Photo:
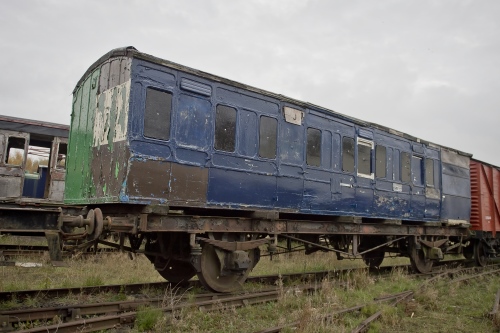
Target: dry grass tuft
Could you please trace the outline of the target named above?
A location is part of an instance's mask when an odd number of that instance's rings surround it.
[[[421,289],[421,290],[415,297],[419,303],[423,306],[424,309],[429,310],[438,310],[440,305],[439,294],[439,290],[436,288],[432,286],[427,286]]]
[[[367,288],[375,283],[374,277],[370,275],[368,269],[362,269],[358,270],[354,270],[344,276],[344,281],[346,284],[346,288],[349,290],[361,290]]]

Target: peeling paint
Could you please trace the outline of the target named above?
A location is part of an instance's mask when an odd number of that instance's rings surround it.
[[[129,106],[130,87],[131,83],[130,80],[103,92],[97,97],[98,103],[97,108],[95,111],[95,116],[93,132],[93,146],[96,147],[109,144],[110,138],[112,138],[112,142],[118,142],[126,140],[127,130]],[[113,123],[111,118],[115,119]]]

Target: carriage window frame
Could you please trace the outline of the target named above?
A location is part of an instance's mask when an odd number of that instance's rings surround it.
[[[214,138],[214,147],[216,151],[233,152],[237,151],[236,150],[237,114],[237,109],[233,107],[226,105],[222,104],[218,104],[216,107],[215,123]]]
[[[402,151],[400,154],[400,178],[401,182],[406,183],[410,183],[411,181],[411,163],[412,159],[411,158],[411,154],[408,152]]]
[[[145,138],[164,141],[169,141],[171,133],[173,101],[173,93],[167,90],[163,90],[155,87],[147,87],[145,91],[146,92],[143,119],[143,134]],[[163,93],[167,99],[165,105],[167,106],[164,111],[160,103],[165,101],[154,100],[153,97],[148,100],[149,93],[151,90],[154,94]],[[156,110],[156,117],[151,120],[147,120]],[[156,95],[157,98],[159,95]]]
[[[355,148],[354,139],[353,137],[344,136],[342,139],[342,171],[345,172],[349,173],[353,173],[355,169],[355,156],[354,152]],[[347,144],[351,146],[349,148]]]
[[[260,158],[271,159],[276,159],[277,153],[278,124],[278,120],[276,118],[264,115],[259,116],[259,149],[258,153]]]
[[[11,166],[21,167],[24,165],[26,158],[26,148],[27,138],[25,137],[12,135],[6,135],[6,140],[5,144],[4,157],[3,164]],[[13,149],[20,151],[21,155],[21,159],[20,163],[9,163],[9,159],[12,148]],[[22,146],[19,144],[22,140],[23,142]],[[15,153],[13,150],[13,154]]]
[[[64,170],[66,169],[66,165],[68,148],[68,143],[66,142],[60,142],[57,146],[56,161],[55,168],[59,170]]]
[[[356,160],[357,164],[357,176],[365,178],[374,179],[374,175],[372,163],[372,158],[374,147],[374,142],[370,140],[363,139],[358,137],[357,140],[357,156]],[[364,150],[365,148],[369,148],[368,152]],[[368,170],[366,170],[366,164],[368,164]]]
[[[387,147],[382,145],[376,145],[375,148],[375,177],[378,178],[387,178]]]
[[[414,155],[410,158],[412,159],[411,173],[412,183],[417,186],[422,187],[424,186],[424,174],[423,170],[424,166],[424,158],[420,155]],[[418,166],[418,170],[413,170],[416,168],[413,168],[414,164]]]
[[[321,152],[322,146],[322,131],[319,129],[311,127],[308,127],[306,133],[307,140],[306,151],[306,163],[308,166],[321,167],[321,160],[322,156]]]
[[[426,158],[425,161],[425,173],[424,171],[425,177],[425,183],[427,187],[435,187],[434,176],[434,160],[429,158]]]

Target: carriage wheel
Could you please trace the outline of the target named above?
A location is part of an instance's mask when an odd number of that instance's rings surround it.
[[[161,276],[170,282],[174,283],[178,283],[185,282],[192,278],[196,274],[196,270],[189,262],[175,259],[167,259],[168,262],[162,270],[158,270]]]
[[[379,268],[382,263],[384,259],[385,251],[377,249],[378,250],[371,251],[364,254],[362,254],[362,258],[366,265],[370,267],[371,268]]]
[[[240,272],[236,272],[225,270],[222,274],[221,269],[222,267],[221,260],[218,255],[214,246],[205,243],[202,248],[201,261],[201,270],[198,274],[198,277],[205,287],[217,292],[231,292],[241,288],[248,275],[255,265],[259,257],[257,249],[247,251],[251,263],[249,268]]]
[[[474,258],[477,265],[482,267],[486,266],[487,262],[487,260],[483,243],[481,241],[477,241],[474,245]]]
[[[463,247],[463,253],[462,253],[465,258],[469,260],[473,258],[474,254],[474,245],[472,244],[467,245],[469,246]]]
[[[170,258],[165,258],[156,255],[146,254],[146,256],[155,267],[159,274],[168,281],[174,283],[178,283],[187,281],[193,277],[196,273],[195,268],[188,261]],[[151,243],[147,242],[145,246],[145,250],[149,252],[159,252],[159,247],[158,243]]]
[[[433,261],[426,259],[423,249],[417,249],[416,243],[409,239],[408,246],[408,252],[412,268],[417,272],[425,274],[431,272],[433,264]]]

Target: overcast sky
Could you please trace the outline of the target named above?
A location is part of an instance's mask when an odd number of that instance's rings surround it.
[[[500,0],[400,1],[393,0],[339,1],[260,0],[194,1],[138,1],[2,0],[0,4],[0,41],[2,48],[0,55],[0,114],[70,124],[72,89],[88,67],[101,56],[113,48],[132,45],[140,51],[243,83],[322,106],[361,119],[387,126],[427,140],[474,154],[475,158],[500,166],[500,100]]]

